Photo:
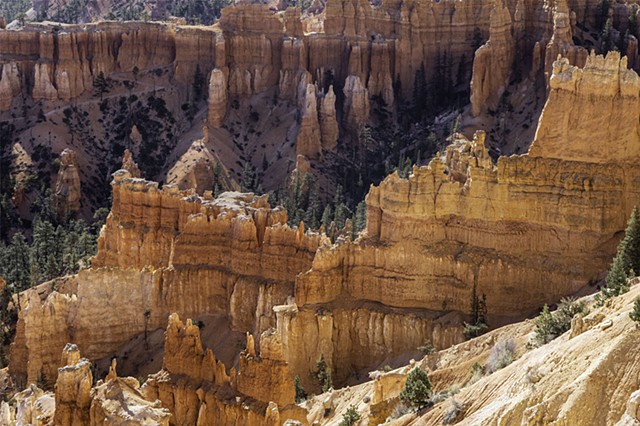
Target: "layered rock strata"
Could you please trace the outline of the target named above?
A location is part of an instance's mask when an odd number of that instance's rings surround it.
[[[640,155],[640,127],[637,118],[640,113],[640,80],[635,72],[627,69],[627,57],[620,58],[619,52],[611,52],[605,57],[592,53],[587,59],[584,68],[571,65],[567,59],[562,59],[554,63],[553,74],[550,80],[550,94],[542,115],[530,153],[530,157],[546,157],[587,163],[618,164],[624,169],[624,164],[634,163]]]
[[[252,194],[226,193],[214,201],[209,192],[203,197],[168,186],[160,190],[156,183],[131,178],[124,169],[116,174],[113,190],[113,209],[99,239],[99,252],[93,261],[93,269],[81,272],[77,277],[78,287],[63,294],[55,291],[42,297],[35,288],[23,294],[16,341],[13,346],[11,372],[24,383],[42,377],[51,382],[55,381],[58,364],[57,355],[67,341],[77,343],[85,355],[94,361],[110,355],[133,336],[165,326],[168,315],[173,312],[196,317],[206,314],[226,317],[234,329],[258,334],[275,323],[272,307],[285,302],[292,295],[296,273],[309,269],[320,239],[318,234],[305,234],[286,225],[287,213],[280,208],[270,209],[265,196],[257,197]],[[113,312],[109,306],[120,306],[126,311]]]

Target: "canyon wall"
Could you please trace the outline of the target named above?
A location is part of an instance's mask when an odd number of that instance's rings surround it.
[[[297,277],[294,308],[278,307],[278,328],[289,345],[289,362],[298,370],[311,369],[314,362],[306,352],[308,345],[295,342],[297,333],[317,336],[317,352],[325,353],[338,369],[344,368],[344,351],[355,350],[364,359],[378,346],[357,347],[368,338],[351,334],[363,329],[376,330],[375,321],[352,307],[370,303],[376,311],[420,309],[421,315],[449,311],[470,313],[473,294],[485,296],[490,323],[497,324],[555,302],[600,279],[607,269],[632,208],[640,202],[640,173],[633,164],[639,160],[640,136],[636,131],[638,110],[634,121],[611,120],[611,126],[630,129],[624,140],[617,139],[618,134],[581,122],[580,138],[563,132],[563,139],[546,129],[564,129],[575,109],[587,108],[586,99],[597,99],[601,107],[591,111],[607,118],[630,102],[637,102],[637,95],[624,97],[621,93],[635,93],[640,87],[636,73],[628,70],[617,52],[605,57],[591,55],[583,71],[562,59],[555,63],[549,99],[539,124],[538,137],[529,154],[499,158],[495,165],[489,156],[482,131],[477,133],[471,142],[461,137],[426,166],[416,167],[406,180],[394,173],[367,194],[367,229],[356,241],[319,246],[311,270]],[[436,347],[452,345],[459,336],[442,325],[426,334]],[[342,305],[349,303],[350,327],[336,326]],[[385,317],[380,340],[385,342],[387,330],[393,329],[392,314]],[[588,159],[571,158],[573,152],[593,153]],[[420,333],[420,322],[411,327],[411,333]],[[342,341],[335,328],[351,337]],[[597,77],[601,85],[586,84]],[[596,86],[600,88],[598,98],[592,96]],[[368,327],[357,326],[359,316]],[[602,147],[591,150],[592,140]],[[562,159],[566,152],[571,160]]]
[[[296,273],[309,269],[320,239],[319,234],[305,233],[288,227],[286,212],[280,208],[270,209],[265,196],[257,197],[252,194],[226,193],[214,201],[208,192],[203,199],[192,192],[183,192],[168,186],[159,190],[157,183],[131,178],[125,170],[118,172],[114,182],[113,209],[99,238],[99,252],[93,261],[93,269],[82,271],[77,277],[77,289],[40,295],[36,288],[23,295],[17,335],[12,351],[11,373],[23,382],[39,379],[54,383],[59,353],[67,342],[77,343],[85,356],[95,360],[111,355],[131,338],[148,330],[164,328],[169,314],[175,312],[195,318],[205,315],[219,315],[227,318],[232,328],[257,334],[276,324],[272,307],[286,302],[293,292]],[[112,306],[122,306],[117,312]]]

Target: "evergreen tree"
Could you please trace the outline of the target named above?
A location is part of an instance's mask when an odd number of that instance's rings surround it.
[[[338,426],[351,426],[355,425],[357,421],[361,419],[361,415],[358,413],[357,408],[353,405],[351,405],[346,411],[344,414],[342,419]]]
[[[10,245],[3,250],[3,255],[0,259],[0,273],[9,284],[13,284],[18,292],[29,288],[31,283],[30,274],[29,248],[24,237],[21,233],[16,233],[13,237]]]
[[[481,298],[478,297],[475,284],[472,291],[471,306],[471,323],[464,323],[464,333],[467,338],[473,338],[483,334],[488,330],[487,317],[486,295],[483,293]]]
[[[612,18],[608,18],[604,26],[602,33],[602,45],[601,49],[603,54],[605,54],[614,49],[614,46],[612,32],[613,29]]]
[[[343,189],[341,185],[337,185],[336,192],[334,197],[333,204],[335,208],[334,217],[334,221],[338,230],[343,229],[346,221],[352,214],[346,203],[344,198]]]
[[[94,94],[100,96],[101,102],[104,94],[109,92],[110,85],[102,71],[100,71],[97,77],[94,78],[93,84],[94,90]]]
[[[254,173],[253,168],[249,162],[245,162],[243,169],[241,184],[241,192],[253,192],[255,188],[255,177]]]
[[[329,204],[327,204],[323,212],[321,221],[323,226],[325,230],[325,232],[327,232],[329,228],[332,221],[333,214],[333,210]]]
[[[332,380],[331,371],[327,365],[323,355],[322,354],[319,360],[316,365],[316,372],[315,374],[322,389],[322,392],[326,392],[333,388]]]
[[[628,33],[633,36],[637,38],[638,38],[638,20],[637,22],[638,5],[633,3],[630,7],[630,9],[628,21]]]
[[[602,290],[602,294],[605,299],[611,298],[627,292],[629,290],[627,282],[628,277],[625,268],[623,258],[620,256],[616,256],[608,273],[606,279],[606,286]]]
[[[364,200],[357,205],[354,220],[354,224],[353,228],[354,234],[354,239],[360,232],[366,228],[366,204]]]
[[[432,386],[427,374],[421,368],[416,367],[409,373],[404,387],[400,395],[401,401],[410,406],[419,410],[427,406],[430,402],[432,394]]]
[[[307,394],[300,382],[300,378],[297,374],[294,378],[295,395],[295,399],[296,403],[299,403],[307,399]]]
[[[415,73],[414,77],[413,94],[413,114],[416,121],[420,119],[427,105],[427,84],[426,80],[424,63],[423,62]]]
[[[304,221],[309,229],[317,229],[320,225],[319,219],[321,211],[321,203],[319,195],[319,191],[317,183],[314,180],[309,191],[308,206],[304,216]]]
[[[205,82],[205,78],[202,72],[199,64],[197,64],[196,69],[194,75],[192,87],[193,87],[194,101],[196,103],[200,100],[204,99],[205,91],[204,92]]]
[[[634,321],[638,323],[640,323],[640,298],[637,298],[634,303],[634,305],[633,310],[629,313],[629,317]]]
[[[640,271],[640,220],[637,209],[634,207],[625,230],[625,236],[618,246],[617,252],[606,278],[606,287],[602,289],[602,298],[607,299],[625,293],[629,290],[627,279],[634,275],[636,271]]]

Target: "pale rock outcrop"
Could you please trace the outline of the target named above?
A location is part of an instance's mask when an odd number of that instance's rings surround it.
[[[529,152],[529,157],[541,157],[589,163],[615,163],[619,165],[636,161],[640,156],[640,124],[636,118],[640,113],[640,79],[634,71],[627,69],[627,60],[618,52],[612,51],[605,57],[592,53],[587,59],[584,68],[571,65],[568,59],[562,58],[554,63],[553,74],[550,79],[550,94],[542,113],[534,141]]]
[[[66,148],[60,155],[60,166],[55,184],[54,195],[58,212],[61,217],[68,217],[71,213],[78,212],[81,206],[81,184],[78,170],[76,153],[71,148]]]
[[[121,169],[127,170],[132,178],[141,178],[141,172],[137,164],[133,158],[133,155],[129,149],[125,149],[123,156]]]
[[[157,400],[151,402],[146,400],[141,392],[140,385],[137,379],[131,377],[119,378],[116,373],[116,364],[115,359],[104,382],[99,382],[96,387],[91,390],[90,425],[95,426],[109,425],[120,426],[138,425],[155,426],[170,426],[171,413],[165,408],[161,407],[161,401]]]
[[[78,348],[74,345],[67,345],[63,352],[63,361],[67,364],[58,370],[58,376],[55,386],[55,408],[54,425],[60,425],[81,426],[90,424],[90,408],[92,399],[90,395],[93,381],[93,377],[91,371],[91,364],[89,360],[80,357]]]
[[[516,45],[513,35],[513,26],[509,9],[504,5],[503,0],[494,0],[494,8],[491,13],[489,40],[475,52],[475,57],[473,63],[473,74],[471,82],[471,115],[477,116],[487,109],[495,109],[507,85],[512,71]]]
[[[553,35],[546,47],[545,52],[545,76],[548,82],[553,70],[553,63],[561,56],[568,59],[570,63],[579,67],[584,67],[588,53],[586,49],[582,47],[574,45],[572,37],[571,14],[567,5],[566,0],[560,0],[556,2],[553,15]]]
[[[339,130],[336,112],[336,97],[333,89],[333,85],[330,85],[327,91],[320,100],[320,106],[319,119],[322,144],[322,148],[328,150],[336,149],[339,135]]]
[[[20,76],[19,71],[15,62],[9,62],[2,65],[1,64],[2,72],[0,76],[0,111],[5,111],[11,108],[13,98],[19,94],[21,90]]]
[[[622,418],[616,424],[616,426],[636,426],[640,425],[640,389],[631,394],[628,401],[626,406],[626,410]]]
[[[227,80],[223,71],[217,68],[215,68],[211,73],[209,84],[208,124],[213,128],[218,128],[223,124],[227,111],[228,104],[227,95]]]
[[[316,88],[312,83],[306,84],[302,81],[300,87],[300,108],[301,114],[300,127],[296,141],[296,154],[304,156],[311,159],[315,159],[321,156],[322,152],[321,133],[320,127],[318,119]]]
[[[345,125],[350,132],[357,137],[368,118],[370,109],[368,90],[364,87],[361,80],[358,76],[351,75],[347,77],[343,91],[345,98],[344,109]]]
[[[53,86],[50,75],[50,66],[46,63],[39,63],[35,65],[35,71],[33,93],[33,99],[37,101],[42,100],[51,101],[58,100],[58,94],[56,88]]]
[[[42,426],[47,426],[52,424],[55,408],[55,402],[54,395],[39,388],[35,384],[31,384],[27,389],[14,395],[12,399],[14,403],[10,405],[7,401],[0,402],[0,425],[5,426],[21,425]]]
[[[192,189],[201,195],[206,191],[211,191],[217,178],[223,183],[225,187],[233,187],[227,176],[218,158],[213,154],[209,148],[210,145],[205,127],[205,136],[203,139],[194,141],[188,151],[184,153],[168,173],[166,182],[171,185],[176,185],[179,189],[184,190]],[[218,168],[218,174],[216,177],[216,168]]]

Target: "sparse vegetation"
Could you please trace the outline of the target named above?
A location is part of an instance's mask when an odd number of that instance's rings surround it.
[[[449,424],[453,424],[457,421],[460,416],[462,409],[462,404],[454,397],[449,398],[450,404],[449,408],[443,417],[443,424],[447,425]]]
[[[300,377],[296,375],[294,378],[295,395],[295,399],[296,403],[300,403],[305,400],[306,400],[307,396],[307,394],[300,382]]]
[[[419,410],[429,405],[432,394],[432,386],[427,374],[421,368],[416,367],[409,373],[404,387],[400,395],[400,400],[407,405]]]
[[[339,424],[339,426],[351,426],[355,425],[356,422],[361,419],[361,415],[358,413],[357,408],[353,405],[351,405],[343,415],[342,421]]]
[[[478,297],[475,284],[472,291],[471,308],[472,317],[470,323],[464,323],[464,329],[463,331],[466,338],[469,339],[480,336],[488,331],[487,314],[486,295],[483,293],[481,298]]]
[[[584,302],[578,302],[570,298],[563,298],[555,311],[551,312],[547,305],[544,306],[542,311],[539,316],[535,319],[535,336],[533,342],[530,343],[534,346],[539,346],[547,343],[556,338],[571,328],[571,320],[577,313],[585,315],[589,312]]]
[[[332,380],[331,371],[326,362],[322,354],[316,365],[316,370],[313,374],[317,380],[322,389],[322,392],[326,392],[332,389],[333,385]]]
[[[425,355],[431,354],[436,352],[436,349],[431,342],[427,341],[424,345],[418,347],[417,350],[421,352]]]
[[[636,271],[640,271],[640,220],[637,209],[634,207],[625,230],[625,236],[618,246],[616,255],[613,260],[611,267],[606,278],[606,287],[603,288],[600,294],[596,296],[596,301],[600,306],[607,299],[618,296],[629,291],[628,279],[636,275]]]
[[[481,379],[484,375],[484,369],[482,365],[477,362],[475,362],[472,366],[470,376],[471,374],[468,384],[472,384],[476,382]]]
[[[516,342],[510,338],[508,339],[499,340],[492,348],[486,364],[486,371],[490,374],[498,370],[503,368],[512,363],[515,357],[516,349]]]
[[[640,298],[636,298],[635,302],[634,300],[634,305],[633,310],[629,313],[629,317],[634,321],[637,323],[640,323]]]

